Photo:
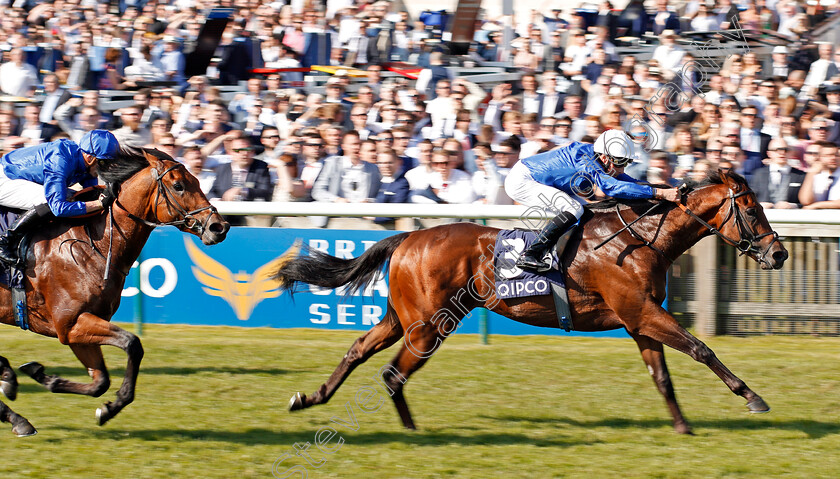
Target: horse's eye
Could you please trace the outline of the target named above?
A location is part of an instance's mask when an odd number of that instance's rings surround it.
[[[174,183],[173,184],[173,189],[177,192],[182,192],[184,191],[184,187],[182,183],[180,182],[176,182]]]
[[[756,209],[754,208],[749,208],[744,212],[749,216],[754,217],[756,213]]]

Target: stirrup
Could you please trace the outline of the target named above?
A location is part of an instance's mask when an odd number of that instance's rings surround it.
[[[523,255],[518,258],[515,264],[518,268],[533,271],[540,273],[548,271],[551,269],[551,265],[544,262],[528,256]]]

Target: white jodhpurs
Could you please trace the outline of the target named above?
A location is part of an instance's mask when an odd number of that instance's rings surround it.
[[[44,186],[30,181],[19,179],[10,179],[6,177],[2,167],[0,167],[0,205],[8,207],[27,210],[39,205],[47,203]]]
[[[504,187],[506,192],[512,199],[521,204],[548,212],[552,217],[562,211],[573,214],[578,219],[582,216],[584,209],[580,203],[561,190],[540,183],[534,180],[528,168],[521,162],[517,162],[511,169],[506,178]]]

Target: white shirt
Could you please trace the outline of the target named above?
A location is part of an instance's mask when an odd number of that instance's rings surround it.
[[[471,203],[476,199],[472,184],[472,180],[469,174],[461,170],[454,169],[450,170],[448,178],[444,181],[440,174],[436,172],[432,175],[431,181],[431,186],[437,190],[437,196],[448,203],[455,204],[464,204]]]
[[[815,196],[815,201],[831,201],[840,199],[840,170],[836,170],[832,173],[824,172],[820,173],[814,177],[813,185]]]
[[[409,184],[409,188],[412,190],[421,190],[425,189],[431,185],[432,179],[434,172],[427,169],[426,165],[420,165],[406,172],[405,177]]]
[[[741,146],[743,150],[751,152],[756,152],[760,151],[760,133],[757,131],[742,127],[740,132]]]
[[[0,90],[9,95],[25,97],[28,96],[29,92],[38,82],[37,72],[33,66],[23,63],[19,66],[12,62],[8,62],[0,66]]]
[[[771,185],[778,185],[782,180],[783,176],[789,174],[790,170],[791,170],[790,166],[781,166],[774,164],[769,164],[769,180]]]
[[[660,67],[660,71],[668,71],[677,72],[683,56],[685,54],[685,50],[677,46],[661,45],[654,50],[653,58],[659,62]]]

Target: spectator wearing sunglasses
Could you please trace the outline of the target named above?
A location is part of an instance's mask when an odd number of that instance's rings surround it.
[[[273,184],[268,165],[263,161],[254,159],[254,148],[249,138],[242,136],[230,140],[230,163],[224,164],[217,168],[217,176],[208,196],[212,199],[220,199],[224,201],[271,201],[273,190]],[[240,216],[228,216],[228,221],[233,225],[245,225],[245,219]]]

